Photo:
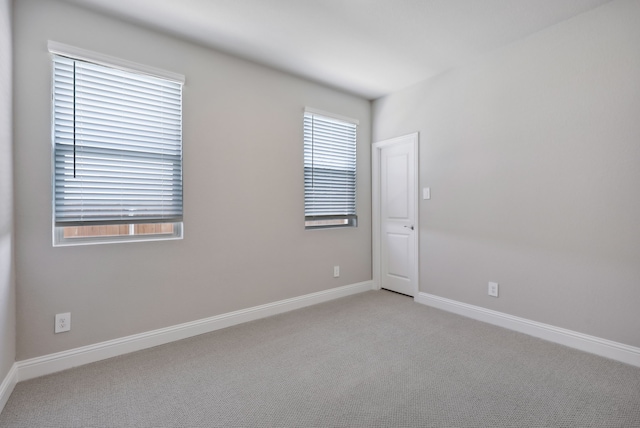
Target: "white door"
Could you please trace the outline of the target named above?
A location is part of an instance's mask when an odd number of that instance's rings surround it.
[[[379,210],[379,279],[380,287],[411,296],[417,295],[418,272],[417,267],[417,191],[417,133],[407,136],[377,143],[374,147],[377,152],[378,168],[377,205],[375,209]]]

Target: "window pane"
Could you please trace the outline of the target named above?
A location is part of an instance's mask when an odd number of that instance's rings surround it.
[[[138,224],[134,225],[134,235],[159,234],[174,234],[174,227],[173,223],[157,223],[155,224]]]
[[[64,227],[64,238],[78,238],[95,237],[120,236],[129,234],[129,225],[102,225],[100,226],[82,226]]]
[[[305,205],[305,228],[356,226],[356,140],[357,124],[312,113],[305,112],[304,119],[304,171]]]
[[[174,234],[174,223],[156,223],[152,224],[99,225],[93,226],[77,226],[63,227],[63,236],[65,239],[74,238],[106,237],[121,236],[151,235],[162,234]]]
[[[53,58],[53,67],[54,245],[69,243],[74,241],[116,242],[125,237],[147,236],[162,239],[182,236],[182,83],[55,54]],[[114,241],[102,238],[114,237]]]

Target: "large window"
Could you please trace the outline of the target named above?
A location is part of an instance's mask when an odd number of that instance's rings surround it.
[[[80,58],[50,47],[53,54],[53,201],[54,245],[178,238],[182,237],[183,198],[182,193],[182,82],[178,79],[169,79],[126,68]]]
[[[353,226],[357,226],[356,205],[356,143],[357,121],[338,117],[324,113],[320,113],[307,109],[304,115],[304,173],[305,195],[305,225],[306,229],[319,228]]]

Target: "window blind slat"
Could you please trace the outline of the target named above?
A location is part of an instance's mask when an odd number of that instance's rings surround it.
[[[182,185],[182,84],[175,82],[54,55],[53,109],[54,133],[54,214],[56,226],[101,224],[171,222],[181,221],[183,208]]]

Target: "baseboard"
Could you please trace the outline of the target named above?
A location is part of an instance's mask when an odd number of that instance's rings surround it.
[[[22,381],[49,374],[86,364],[168,343],[243,323],[309,306],[373,289],[373,281],[363,282],[331,289],[224,314],[147,332],[56,353],[17,362],[17,381]]]
[[[9,398],[17,382],[18,374],[18,370],[17,365],[18,364],[14,363],[9,371],[0,385],[0,413],[1,413]]]
[[[640,348],[635,347],[569,330],[503,313],[421,292],[415,298],[416,302],[509,329],[573,348],[636,366],[640,367]]]

